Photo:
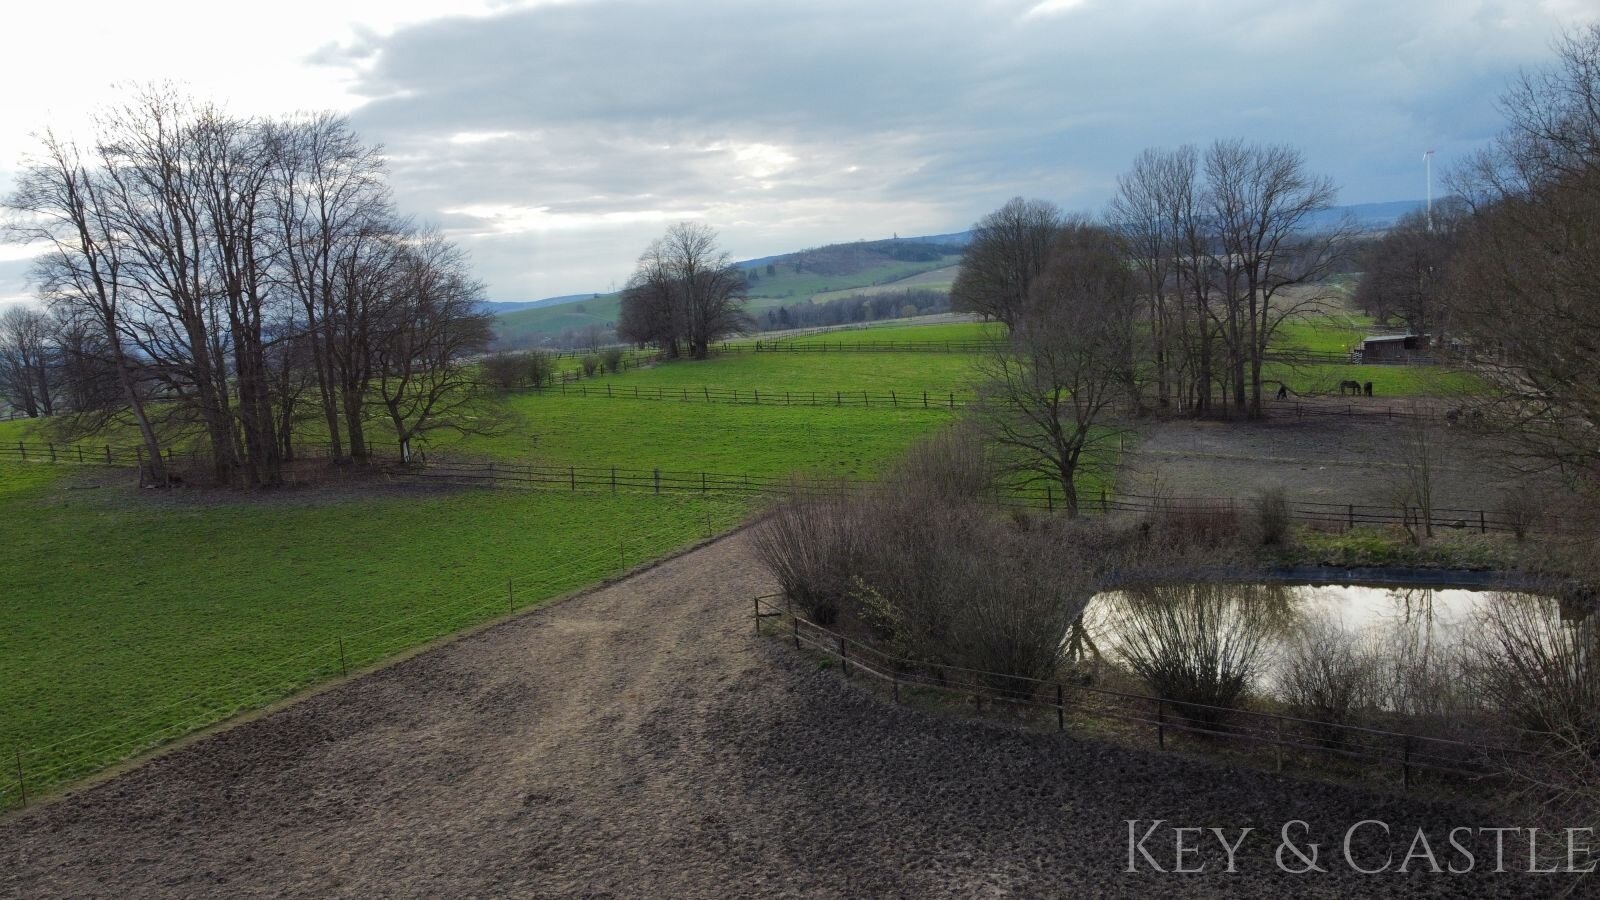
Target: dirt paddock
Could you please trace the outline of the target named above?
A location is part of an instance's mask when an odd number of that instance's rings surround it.
[[[1411,427],[1402,420],[1358,416],[1351,418],[1332,416],[1298,419],[1282,416],[1261,422],[1165,420],[1141,429],[1141,438],[1128,454],[1122,485],[1124,492],[1178,496],[1244,497],[1269,487],[1283,487],[1291,498],[1304,501],[1376,505],[1392,505],[1397,481],[1404,477],[1406,467],[1400,448]],[[1508,471],[1495,462],[1501,457],[1486,446],[1487,438],[1466,428],[1440,425],[1429,429],[1436,506],[1493,510],[1505,495],[1530,487],[1553,488],[1553,482]]]
[[[927,896],[1539,896],[1566,886],[1551,879],[1484,875],[1357,875],[1324,856],[1327,874],[1287,875],[1272,862],[1280,827],[1291,819],[1310,822],[1329,855],[1348,824],[1382,818],[1400,830],[1503,823],[1455,806],[1230,768],[1208,762],[916,712],[885,703],[784,645],[752,634],[749,598],[770,588],[743,535],[735,535],[614,585],[497,626],[194,743],[98,785],[0,821],[0,895],[17,897],[464,896],[568,897]],[[1240,850],[1237,873],[1226,874],[1213,847],[1205,875],[1128,874],[1128,819],[1160,819],[1182,825],[1255,829],[1264,837]],[[1171,840],[1153,847],[1171,865]]]

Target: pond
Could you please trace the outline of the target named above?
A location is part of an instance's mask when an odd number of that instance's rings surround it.
[[[1494,657],[1493,639],[1509,633],[1554,646],[1592,641],[1595,616],[1546,596],[1490,590],[1340,585],[1232,584],[1184,584],[1105,592],[1094,596],[1080,623],[1065,636],[1068,658],[1079,664],[1110,662],[1141,677],[1152,690],[1164,683],[1183,686],[1198,680],[1234,682],[1241,693],[1283,695],[1299,685],[1325,691],[1341,679],[1360,681],[1363,705],[1411,711],[1438,704],[1457,691],[1466,671]]]

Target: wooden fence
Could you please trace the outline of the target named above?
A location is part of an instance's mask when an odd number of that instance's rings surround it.
[[[895,656],[819,624],[798,613],[780,594],[754,598],[753,610],[758,634],[765,619],[779,620],[769,632],[791,640],[796,649],[810,648],[836,660],[844,676],[874,678],[901,703],[906,692],[919,691],[1006,707],[1066,731],[1069,719],[1110,723],[1148,735],[1158,749],[1166,750],[1171,742],[1183,739],[1187,749],[1209,749],[1241,744],[1270,751],[1279,772],[1291,761],[1317,758],[1338,760],[1394,774],[1407,787],[1419,771],[1476,779],[1500,774],[1508,761],[1531,754],[1507,741],[1495,744],[1176,700],[1159,696],[1109,690],[1076,683],[1001,674],[911,660]],[[1473,723],[1455,722],[1439,724],[1469,735]]]

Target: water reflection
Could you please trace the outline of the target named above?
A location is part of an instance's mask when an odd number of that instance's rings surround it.
[[[1462,707],[1471,657],[1482,658],[1483,652],[1465,653],[1475,636],[1480,642],[1495,612],[1515,607],[1552,624],[1553,634],[1594,616],[1548,597],[1480,590],[1314,585],[1195,585],[1191,583],[1097,594],[1080,623],[1064,637],[1069,658],[1082,664],[1105,659],[1136,675],[1153,691],[1167,685],[1224,699],[1233,694],[1260,693],[1295,696],[1300,703],[1323,704],[1329,716],[1344,708],[1375,708],[1417,716],[1446,716]]]

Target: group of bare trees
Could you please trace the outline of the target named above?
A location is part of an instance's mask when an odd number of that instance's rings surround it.
[[[1452,176],[1452,186],[1469,213],[1447,264],[1449,292],[1443,316],[1463,358],[1491,386],[1488,421],[1517,443],[1525,459],[1563,468],[1592,487],[1600,483],[1600,364],[1600,123],[1600,24],[1591,24],[1562,38],[1554,66],[1521,75],[1500,103],[1510,124],[1493,145]]]
[[[1319,215],[1332,207],[1337,192],[1329,179],[1309,172],[1300,152],[1290,147],[1226,140],[1213,143],[1203,152],[1191,146],[1143,152],[1120,179],[1110,212],[1111,226],[1121,234],[1143,282],[1157,403],[1203,414],[1228,401],[1254,416],[1261,416],[1267,348],[1282,323],[1327,301],[1322,283],[1339,266],[1349,235],[1347,226],[1322,224]]]
[[[619,339],[642,346],[652,343],[673,359],[686,353],[697,360],[707,357],[711,344],[727,335],[741,333],[754,326],[742,308],[747,295],[746,276],[718,246],[716,233],[703,224],[684,222],[672,226],[643,253],[622,295],[617,331]]]
[[[84,146],[46,133],[6,202],[10,236],[42,246],[35,277],[47,311],[21,314],[47,324],[46,346],[58,363],[42,383],[6,377],[6,395],[15,406],[68,414],[58,425],[85,433],[132,422],[157,481],[165,481],[161,452],[172,444],[199,440],[217,482],[247,487],[277,485],[300,440],[326,445],[336,460],[365,459],[373,453],[366,426],[376,416],[391,428],[403,457],[428,429],[451,426],[475,392],[463,362],[490,339],[488,320],[476,311],[482,292],[462,254],[436,234],[410,226],[393,211],[380,151],[363,144],[340,117],[242,118],[164,88],[150,88],[99,118],[93,140]],[[4,358],[24,360],[15,328],[7,327]]]
[[[1320,284],[1338,268],[1346,249],[1347,227],[1325,225],[1321,214],[1332,207],[1336,193],[1329,179],[1309,173],[1300,152],[1290,147],[1228,140],[1215,142],[1203,152],[1191,146],[1143,152],[1120,180],[1105,224],[1119,239],[1118,251],[1138,275],[1150,378],[1157,403],[1203,414],[1227,403],[1261,416],[1267,349],[1281,323],[1326,301]],[[1033,315],[1048,314],[1051,296],[1036,289],[1067,223],[1052,203],[1016,198],[978,223],[951,295],[952,307],[993,317],[1014,332]]]

